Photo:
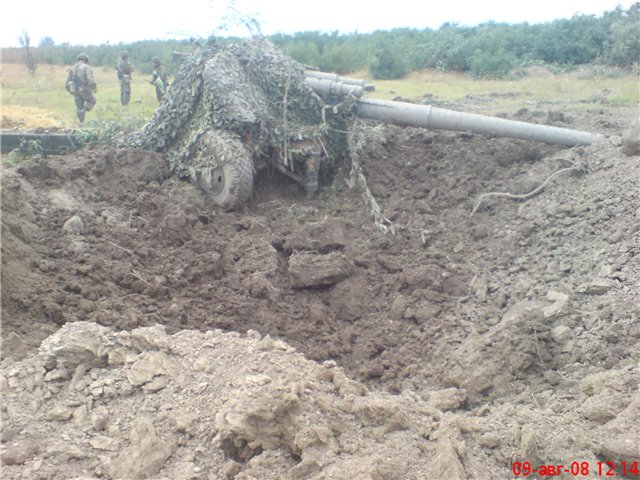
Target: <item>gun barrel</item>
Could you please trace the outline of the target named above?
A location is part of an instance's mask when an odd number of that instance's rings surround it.
[[[568,146],[589,145],[605,140],[604,135],[587,132],[511,120],[438,108],[427,105],[420,105],[402,102],[360,98],[356,103],[357,115],[362,118],[392,123],[396,125],[469,132],[494,136],[515,138]]]
[[[305,70],[304,73],[305,79],[314,78],[331,81],[344,83],[345,84],[354,85],[358,86],[365,87],[365,81],[361,79],[354,79],[346,77],[342,77],[337,74],[319,71],[311,70]]]
[[[327,78],[313,77],[305,77],[305,83],[312,89],[324,97],[337,98],[342,98],[351,95],[360,98],[364,91],[364,86],[340,81]]]

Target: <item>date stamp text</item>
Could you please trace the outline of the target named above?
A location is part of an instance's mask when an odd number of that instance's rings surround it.
[[[615,463],[610,461],[599,461],[592,463],[585,461],[580,462],[576,461],[565,464],[532,465],[529,461],[515,461],[512,465],[512,472],[515,477],[527,477],[531,476],[546,477],[557,477],[568,474],[574,477],[585,477],[594,476],[606,478],[612,478],[619,477],[623,478],[640,479],[638,462],[634,462],[630,463],[624,462]]]

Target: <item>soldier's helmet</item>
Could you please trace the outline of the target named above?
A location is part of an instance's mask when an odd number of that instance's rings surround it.
[[[153,57],[152,59],[152,63],[156,66],[160,65],[161,63],[160,59],[158,58],[160,57]]]
[[[81,53],[77,56],[77,60],[82,60],[88,63],[89,63],[89,59],[87,55],[85,53]]]
[[[120,55],[121,57],[125,59],[129,57],[129,55],[128,51],[122,51]]]

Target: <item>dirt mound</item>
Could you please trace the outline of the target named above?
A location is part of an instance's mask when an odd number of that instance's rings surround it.
[[[4,386],[7,409],[5,428],[12,445],[2,453],[5,478],[70,478],[82,472],[113,478],[144,478],[157,475],[172,479],[208,477],[223,478],[313,478],[321,472],[334,478],[382,478],[423,476],[435,467],[420,462],[421,455],[436,456],[438,444],[424,440],[438,431],[442,412],[410,393],[400,396],[370,392],[362,385],[351,380],[332,361],[319,365],[307,360],[283,342],[250,331],[245,339],[235,333],[183,331],[169,337],[161,327],[146,327],[118,333],[93,323],[79,322],[67,324],[41,344],[38,355],[9,368]],[[16,387],[28,383],[28,389]]]
[[[2,182],[3,435],[0,452],[10,478],[155,476],[161,478],[341,478],[508,478],[513,462],[527,460],[536,465],[587,461],[593,474],[598,462],[638,461],[638,378],[640,222],[638,152],[624,155],[621,141],[571,149],[463,134],[383,127],[370,136],[360,159],[370,189],[397,233],[381,233],[360,190],[348,188],[340,175],[312,201],[286,179],[266,172],[258,177],[254,196],[240,212],[220,212],[199,190],[171,175],[166,156],[134,149],[92,149],[3,167]],[[577,112],[565,112],[573,127],[620,135],[632,113]],[[487,192],[527,194],[546,182],[545,189],[520,201]]]

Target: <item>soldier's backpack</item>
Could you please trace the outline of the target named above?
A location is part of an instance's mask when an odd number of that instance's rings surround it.
[[[67,70],[68,74],[67,81],[65,85],[65,88],[70,94],[75,95],[80,89],[84,84],[84,80],[83,82],[78,74],[78,67],[79,66],[75,65]]]
[[[67,74],[67,79],[65,83],[65,89],[72,95],[76,94],[77,89],[77,85],[74,79],[76,75],[73,75],[73,69],[68,67],[67,71],[68,75]]]

